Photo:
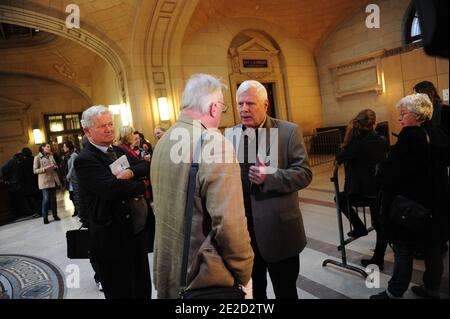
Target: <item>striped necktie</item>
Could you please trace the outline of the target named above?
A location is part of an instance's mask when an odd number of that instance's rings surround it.
[[[107,150],[107,154],[113,161],[117,160],[117,156],[115,152],[113,147],[111,146],[109,146]]]

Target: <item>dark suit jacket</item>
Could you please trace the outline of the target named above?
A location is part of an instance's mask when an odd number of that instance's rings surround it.
[[[372,132],[363,137],[353,139],[347,147],[336,155],[336,159],[339,164],[345,163],[345,179],[344,192],[350,196],[373,196],[377,195],[379,188],[376,182],[375,176],[377,164],[386,159],[386,155],[389,147],[385,139],[380,136],[375,132]]]
[[[292,257],[300,253],[306,245],[306,237],[299,205],[298,191],[308,186],[312,180],[312,176],[301,132],[299,126],[293,123],[267,117],[265,128],[270,129],[278,129],[278,152],[276,149],[275,136],[267,130],[265,134],[270,134],[265,141],[268,145],[267,152],[275,152],[278,156],[278,162],[269,166],[277,168],[276,172],[269,175],[263,185],[251,185],[251,200],[254,230],[259,251],[266,262],[275,262]],[[237,139],[242,141],[242,125],[232,128]],[[238,151],[238,158],[242,157],[239,153],[242,149],[241,145],[235,147]],[[268,157],[262,160],[267,163]]]
[[[149,175],[149,163],[144,161],[141,162],[118,147],[113,147],[118,157],[126,155],[135,176],[134,180],[119,180],[112,173],[109,166],[114,161],[107,155],[90,143],[86,146],[75,160],[74,164],[80,186],[85,197],[86,210],[89,220],[89,226],[91,241],[91,251],[93,258],[99,261],[110,261],[129,257],[133,250],[131,246],[133,242],[133,227],[130,213],[125,204],[126,200],[145,194],[145,183],[135,179]]]

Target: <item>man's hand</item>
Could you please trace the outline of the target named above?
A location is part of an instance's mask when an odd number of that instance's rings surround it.
[[[261,160],[258,155],[257,158],[257,166],[251,166],[249,172],[249,178],[251,182],[257,185],[262,185],[265,181],[267,177],[266,171],[266,167],[267,167]]]
[[[126,169],[116,175],[117,179],[125,180],[129,180],[133,178],[134,176],[134,174],[132,170],[128,169]]]

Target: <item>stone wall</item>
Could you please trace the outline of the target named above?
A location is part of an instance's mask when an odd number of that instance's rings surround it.
[[[73,89],[53,81],[32,77],[8,75],[0,75],[1,99],[0,111],[5,112],[2,116],[3,123],[0,126],[0,165],[2,165],[16,153],[26,146],[31,148],[36,155],[38,147],[34,143],[32,132],[32,128],[40,128],[43,133],[45,132],[44,123],[44,114],[67,113],[72,113],[81,112],[89,105],[89,101],[78,92]],[[11,133],[12,128],[15,132]]]
[[[389,120],[391,131],[398,131],[397,118],[395,107],[396,102],[402,97],[411,93],[414,84],[425,79],[432,81],[442,94],[442,90],[448,87],[448,62],[426,56],[421,48],[412,51],[404,50],[388,56],[382,55],[379,69],[384,81],[384,89],[377,93],[375,91],[349,95],[341,98],[336,97],[336,82],[332,75],[331,67],[344,61],[357,60],[371,54],[384,50],[390,50],[403,47],[403,30],[410,3],[410,0],[385,0],[373,2],[380,7],[381,29],[367,29],[365,21],[368,14],[362,10],[340,25],[329,37],[320,51],[318,57],[319,72],[324,122],[326,126],[342,125],[346,123],[361,110],[365,108],[371,108],[377,112],[379,121]]]

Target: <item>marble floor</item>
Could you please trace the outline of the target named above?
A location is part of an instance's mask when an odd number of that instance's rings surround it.
[[[333,170],[329,164],[314,168],[314,178],[312,184],[306,189],[299,193],[299,200],[309,244],[300,256],[300,273],[297,284],[300,299],[366,299],[371,295],[383,291],[386,286],[393,268],[393,252],[389,247],[385,259],[385,268],[375,279],[374,283],[379,283],[379,288],[368,288],[363,277],[355,273],[330,265],[323,267],[322,262],[327,259],[339,260],[341,255],[337,249],[338,235],[336,212],[333,201],[334,193],[333,184],[329,181]],[[67,194],[58,194],[58,205],[62,221],[44,225],[41,218],[20,221],[0,227],[0,254],[18,254],[38,257],[50,262],[60,269],[61,273],[66,275],[66,286],[64,298],[69,299],[104,299],[103,293],[98,290],[93,279],[93,272],[88,260],[69,260],[66,255],[66,241],[65,234],[67,230],[77,229],[80,225],[77,217],[71,217],[73,210],[73,206]],[[372,255],[375,239],[375,232],[370,232],[368,236],[362,237],[346,246],[347,260],[350,265],[360,267],[359,262],[361,258],[368,258]],[[448,255],[445,255],[445,271],[441,289],[441,298],[449,298],[449,276]],[[412,284],[420,284],[424,268],[423,261],[415,260]],[[79,269],[79,285],[72,280],[68,281],[69,275],[73,274],[74,269]],[[268,279],[269,285],[268,297],[274,298],[273,290]],[[409,289],[403,298],[416,298]],[[153,254],[148,254],[151,268]],[[348,225],[344,222],[345,234],[348,230]]]

